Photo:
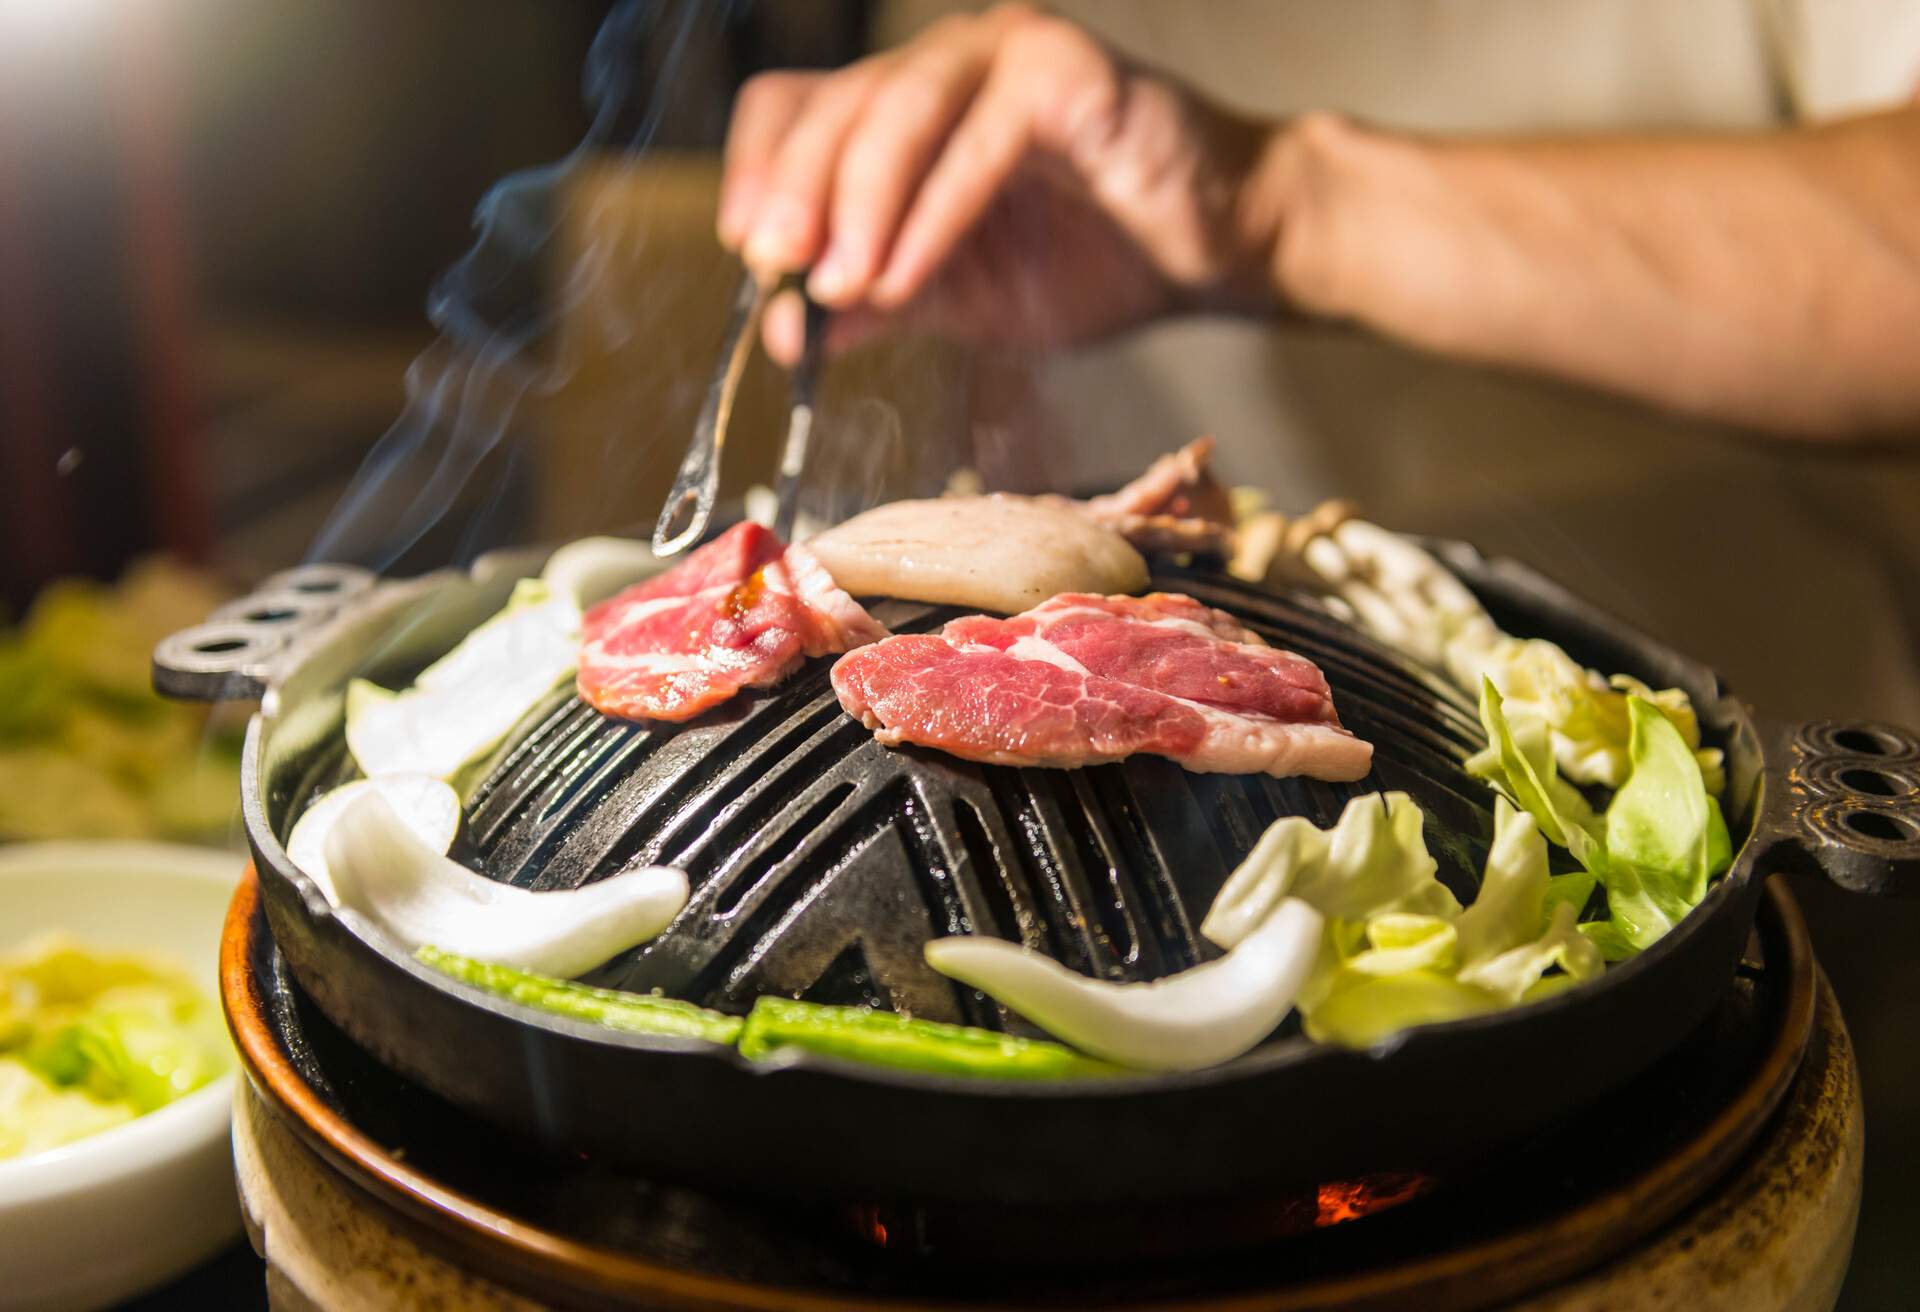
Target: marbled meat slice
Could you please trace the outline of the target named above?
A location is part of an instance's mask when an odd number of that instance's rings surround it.
[[[786,676],[806,657],[843,651],[885,637],[888,632],[834,582],[815,557],[802,546],[784,547],[778,537],[757,523],[742,522],[687,557],[681,564],[590,609],[584,618],[577,685],[582,698],[605,714],[633,719],[686,720],[748,687],[770,686]]]
[[[897,636],[841,657],[831,677],[841,704],[889,745],[913,743],[988,763],[1067,768],[1114,761],[1139,752],[1165,756],[1196,772],[1302,774],[1335,782],[1361,779],[1371,767],[1372,747],[1340,726],[1325,677],[1310,660],[1269,646],[1227,614],[1175,593],[1134,597],[1064,594],[1011,619],[971,616],[952,621],[937,635]]]

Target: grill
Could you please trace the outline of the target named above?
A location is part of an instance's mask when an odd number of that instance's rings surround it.
[[[1851,886],[1886,890],[1920,870],[1920,740],[1882,725],[1804,725],[1763,750],[1753,718],[1704,668],[1614,623],[1521,567],[1435,544],[1509,630],[1556,639],[1587,664],[1686,689],[1729,766],[1725,809],[1738,855],[1701,907],[1656,946],[1598,980],[1528,1007],[1409,1031],[1366,1053],[1319,1047],[1286,1028],[1246,1056],[1203,1072],[1028,1085],[919,1075],[794,1054],[756,1065],[711,1044],[607,1032],[505,1003],[425,969],[350,913],[333,911],[280,845],[306,800],[346,777],[339,694],[351,674],[400,684],[498,606],[528,559],[484,563],[475,573],[384,584],[341,572],[274,580],[275,590],[324,599],[290,621],[231,618],[172,638],[155,655],[162,690],[201,695],[264,695],[244,761],[243,798],[265,914],[292,981],[323,1017],[378,1061],[524,1142],[721,1189],[878,1203],[1081,1203],[1261,1196],[1379,1172],[1446,1172],[1581,1112],[1683,1042],[1725,994],[1748,937],[1763,874],[1788,865],[1816,866]],[[1323,667],[1346,725],[1376,746],[1374,773],[1356,785],[1190,774],[1154,757],[1074,772],[975,766],[934,752],[885,750],[836,706],[823,661],[679,729],[606,720],[563,694],[529,715],[471,792],[464,859],[496,878],[533,888],[572,887],[636,862],[669,861],[690,873],[690,906],[659,939],[603,967],[595,982],[664,992],[739,1012],[761,994],[785,994],[1017,1030],[1021,1023],[922,964],[928,937],[975,931],[1019,939],[1091,975],[1150,980],[1203,959],[1194,926],[1233,866],[1274,818],[1300,814],[1326,826],[1355,793],[1404,789],[1422,805],[1442,879],[1469,902],[1491,833],[1491,794],[1461,768],[1481,740],[1473,709],[1449,687],[1345,626],[1306,596],[1272,594],[1204,568],[1161,569],[1154,585],[1194,595]],[[881,600],[874,613],[897,632],[937,628],[953,611]],[[1484,1079],[1476,1071],[1551,1070],[1551,1080]]]
[[[478,866],[494,877],[530,889],[572,888],[635,863],[665,863],[686,869],[693,891],[687,911],[661,937],[599,971],[593,981],[743,1011],[762,993],[878,1006],[933,1019],[1018,1029],[1000,1007],[927,968],[920,948],[933,935],[984,933],[1023,941],[1087,974],[1114,980],[1149,980],[1199,963],[1205,953],[1189,908],[1204,910],[1230,871],[1272,820],[1298,814],[1330,826],[1351,796],[1381,788],[1411,791],[1428,811],[1428,841],[1455,893],[1470,901],[1491,831],[1490,795],[1460,765],[1477,746],[1478,720],[1457,694],[1310,606],[1216,579],[1168,575],[1155,582],[1238,614],[1271,641],[1306,654],[1328,672],[1347,726],[1380,746],[1374,777],[1355,785],[1257,776],[1194,775],[1152,756],[1079,771],[983,767],[923,749],[888,750],[838,708],[824,657],[776,689],[748,693],[688,728],[607,719],[566,692],[541,708],[470,795],[467,826]],[[886,601],[875,612],[896,633],[932,630],[965,611]],[[343,749],[314,774],[311,791],[326,791],[353,774]]]

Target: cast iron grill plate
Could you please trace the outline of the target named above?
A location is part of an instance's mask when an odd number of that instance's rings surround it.
[[[921,949],[932,936],[981,933],[1023,942],[1091,976],[1143,981],[1183,970],[1213,954],[1195,928],[1229,872],[1273,820],[1296,814],[1328,827],[1353,795],[1403,789],[1421,804],[1441,876],[1465,903],[1473,898],[1491,829],[1491,794],[1461,766],[1480,743],[1476,714],[1454,689],[1365,638],[1305,598],[1282,597],[1210,573],[1161,573],[1154,584],[1231,612],[1271,643],[1309,657],[1327,674],[1343,724],[1376,747],[1373,773],[1356,783],[1190,773],[1158,756],[1072,771],[975,765],[928,749],[887,749],[837,705],[823,657],[774,689],[750,692],[684,726],[614,720],[561,691],[527,717],[467,799],[469,854],[490,876],[530,889],[572,888],[634,864],[665,863],[685,869],[693,889],[687,908],[661,937],[600,969],[592,981],[623,989],[654,990],[739,1013],[764,993],[884,1007],[923,1017],[998,1028],[1025,1028],[981,993],[955,985],[926,966]],[[896,633],[933,630],[963,610],[884,600],[873,612]],[[315,779],[316,790],[339,782],[351,764],[339,753]]]

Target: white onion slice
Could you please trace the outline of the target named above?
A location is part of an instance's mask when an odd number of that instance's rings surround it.
[[[377,789],[351,801],[326,837],[325,857],[342,904],[372,921],[411,950],[430,944],[462,956],[563,978],[576,977],[660,933],[686,904],[688,885],[683,871],[664,867],[633,868],[576,889],[532,892],[489,879],[432,850],[395,812]]]
[[[422,672],[411,687],[397,693],[357,678],[348,685],[346,704],[346,740],[356,761],[368,777],[397,773],[422,773],[449,780],[498,745],[527,711],[574,670],[577,660],[581,610],[571,595],[559,592],[538,580],[521,580],[506,608],[470,632],[453,650]]]
[[[647,542],[608,536],[594,536],[565,544],[552,553],[541,572],[541,579],[557,594],[571,598],[583,609],[663,570],[671,562],[657,557]]]
[[[1035,951],[994,938],[961,935],[929,942],[924,955],[936,971],[981,990],[1078,1049],[1136,1069],[1189,1070],[1213,1065],[1244,1053],[1263,1040],[1288,1013],[1314,965],[1320,945],[1324,918],[1307,903],[1288,897],[1222,958],[1154,982],[1122,984],[1090,979]]]
[[[451,848],[461,821],[460,799],[454,789],[442,780],[421,773],[402,773],[355,781],[333,789],[309,805],[289,834],[286,850],[294,865],[315,882],[333,905],[340,903],[326,860],[326,844],[329,833],[355,799],[377,791],[422,842],[442,856]]]

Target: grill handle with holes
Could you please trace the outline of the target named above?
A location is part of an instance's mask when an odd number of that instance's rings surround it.
[[[359,630],[372,641],[388,630],[394,617],[404,611],[414,617],[406,627],[408,641],[439,646],[436,655],[453,646],[465,633],[505,603],[515,580],[535,573],[548,553],[540,549],[509,549],[483,554],[466,569],[449,568],[407,579],[386,579],[356,565],[312,562],[272,575],[251,592],[219,608],[203,623],[167,636],[153,650],[152,681],[157,692],[179,701],[258,701],[301,666],[305,652]]]
[[[152,675],[155,690],[168,697],[190,701],[248,701],[260,699],[273,683],[280,665],[297,638],[325,627],[342,609],[375,588],[379,578],[371,572],[352,565],[317,563],[294,567],[267,578],[256,590],[214,611],[205,622],[168,636],[154,648]]]
[[[1920,734],[1880,722],[1814,721],[1775,732],[1763,815],[1756,831],[1773,837],[1772,858],[1786,868],[1819,873],[1850,892],[1887,896],[1920,896]]]

